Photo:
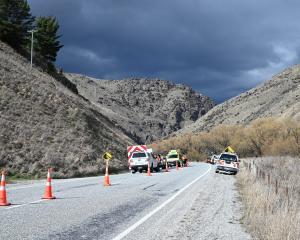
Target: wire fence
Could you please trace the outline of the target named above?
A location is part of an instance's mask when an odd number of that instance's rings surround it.
[[[272,191],[277,195],[285,196],[284,197],[287,202],[287,206],[290,206],[291,193],[294,191],[293,187],[289,186],[288,186],[280,180],[277,176],[275,178],[270,171],[265,170],[260,166],[253,160],[248,160],[250,161],[244,161],[244,165],[245,169],[255,177],[255,181],[259,181],[261,182],[268,187],[269,191]]]

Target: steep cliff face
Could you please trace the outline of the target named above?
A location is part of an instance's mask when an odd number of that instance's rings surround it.
[[[250,90],[215,107],[208,112],[205,116],[178,132],[181,134],[191,132],[197,132],[210,129],[215,126],[221,124],[247,124],[258,118],[271,117],[279,118],[282,117],[288,117],[300,120],[300,65],[296,65],[276,75],[272,79],[257,87]]]
[[[207,97],[197,93],[187,86],[172,83],[168,81],[153,79],[140,79],[110,80],[99,80],[76,74],[66,74],[66,77],[76,84],[79,92],[83,96],[88,99],[99,108],[100,112],[122,128],[130,137],[141,143],[147,143],[165,136],[186,126],[194,122],[201,117],[214,106],[213,101]]]
[[[101,155],[106,150],[111,150],[115,156],[111,164],[113,168],[123,168],[127,165],[126,146],[135,143],[123,131],[102,114],[91,103],[62,85],[59,81],[35,69],[30,70],[30,65],[27,61],[8,46],[0,42],[0,168],[6,168],[9,172],[17,174],[34,175],[46,174],[47,167],[53,167],[56,175],[60,177],[67,177],[94,174],[98,173],[103,166]]]

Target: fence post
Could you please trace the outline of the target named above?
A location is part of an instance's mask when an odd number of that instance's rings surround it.
[[[258,180],[259,176],[259,170],[257,165],[256,167],[256,177]]]
[[[277,196],[278,193],[278,182],[276,178],[275,183],[275,192]]]
[[[289,213],[289,191],[288,187],[285,187],[285,192],[287,199],[287,209]]]

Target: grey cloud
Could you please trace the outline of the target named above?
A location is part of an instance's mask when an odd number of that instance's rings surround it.
[[[34,15],[54,15],[58,17],[61,25],[62,41],[65,46],[60,52],[58,62],[66,71],[79,72],[101,78],[122,78],[133,76],[158,77],[187,84],[199,91],[210,96],[220,102],[254,86],[284,68],[299,61],[300,31],[298,10],[300,6],[300,2],[293,0],[251,0],[246,1],[234,0],[155,0],[151,1],[145,0],[89,0],[85,1],[79,0],[29,0]],[[285,49],[292,57],[284,56]]]

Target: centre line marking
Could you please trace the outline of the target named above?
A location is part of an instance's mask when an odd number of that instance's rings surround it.
[[[43,202],[41,201],[45,201],[48,199],[41,199],[39,200],[23,204],[13,206],[5,208],[4,210],[7,210],[21,207],[36,203]]]
[[[207,174],[211,169],[211,165],[210,165],[206,172],[201,175],[184,187],[176,193],[170,198],[160,205],[160,206],[153,210],[137,222],[121,233],[112,239],[113,240],[120,240],[126,236],[140,225],[143,223],[160,210],[172,201],[179,195],[196,182],[201,178]]]

